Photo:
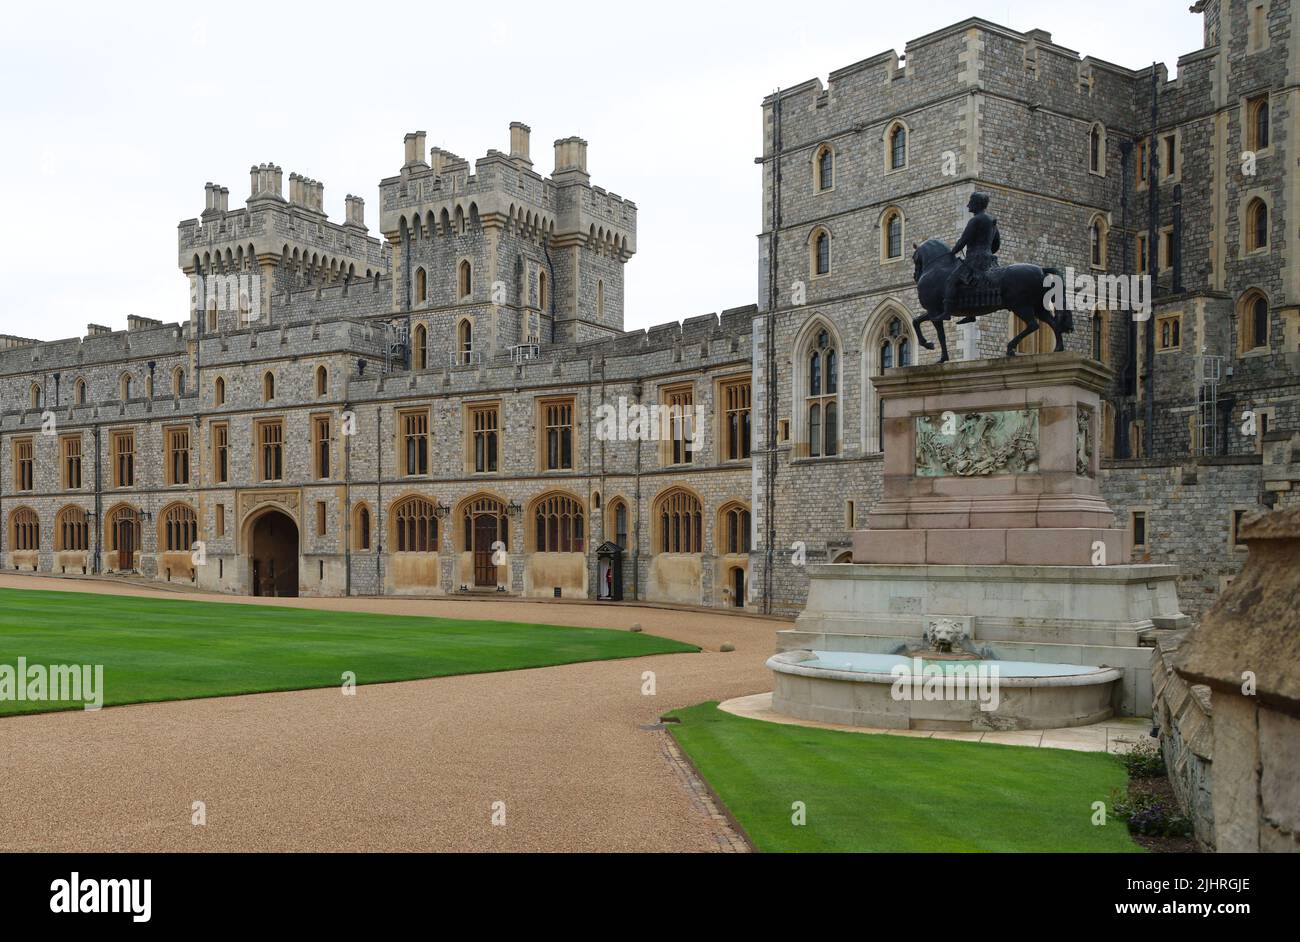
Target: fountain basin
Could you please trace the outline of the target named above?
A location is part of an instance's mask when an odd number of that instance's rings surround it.
[[[766,664],[774,673],[773,709],[780,713],[818,722],[886,729],[973,730],[1050,729],[1091,724],[1111,717],[1122,671],[1108,667],[995,660],[935,660],[901,655],[827,651],[797,650],[776,654]]]

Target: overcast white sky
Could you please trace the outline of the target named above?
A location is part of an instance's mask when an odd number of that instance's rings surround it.
[[[592,181],[638,203],[638,253],[627,266],[627,326],[642,327],[754,302],[756,291],[756,240],[760,219],[761,99],[768,93],[832,71],[974,14],[1018,30],[1045,28],[1059,44],[1129,67],[1167,62],[1200,46],[1200,17],[1188,12],[1189,0],[890,2],[609,2],[379,3],[243,4],[224,3],[10,4],[0,42],[1,194],[7,213],[0,251],[4,292],[0,307],[0,332],[50,339],[80,335],[89,321],[121,329],[129,313],[176,321],[185,318],[188,288],[176,265],[176,223],[201,213],[205,180],[229,186],[232,209],[247,199],[249,164],[273,161],[291,170],[324,181],[328,215],[341,221],[346,192],[364,196],[371,233],[378,234],[377,181],[400,168],[404,132],[424,129],[429,142],[473,160],[492,147],[508,151],[508,123],[519,119],[532,126],[532,155],[537,170],[550,174],[553,139],[577,133],[588,140]]]

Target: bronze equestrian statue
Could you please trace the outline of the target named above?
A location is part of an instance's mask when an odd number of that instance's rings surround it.
[[[914,248],[913,259],[918,298],[925,313],[912,320],[921,346],[933,350],[934,344],[926,339],[920,325],[929,321],[935,327],[941,350],[940,363],[949,361],[944,322],[959,312],[965,315],[958,323],[970,323],[980,316],[1009,309],[1026,327],[1007,344],[1007,356],[1015,356],[1019,342],[1037,330],[1041,322],[1053,327],[1057,351],[1064,350],[1063,334],[1073,330],[1072,314],[1068,308],[1055,312],[1047,305],[1049,276],[1064,280],[1060,270],[1023,263],[1000,267],[996,258],[1001,242],[996,219],[987,214],[988,195],[973,192],[966,209],[973,214],[957,244],[951,249],[939,239],[931,239]],[[965,259],[957,257],[964,248]]]

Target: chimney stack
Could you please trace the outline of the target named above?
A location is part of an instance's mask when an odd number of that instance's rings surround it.
[[[263,163],[250,167],[250,177],[251,185],[250,199],[266,197],[281,199],[282,172],[280,167],[271,163]]]
[[[555,159],[554,174],[569,171],[576,171],[585,175],[587,171],[587,142],[579,137],[575,136],[555,141]]]
[[[229,189],[210,182],[205,184],[205,203],[204,216],[211,214],[224,213],[228,211],[228,201]]]
[[[345,196],[345,224],[365,229],[364,214],[364,199],[360,197],[349,194]]]
[[[427,135],[425,131],[409,132],[404,136],[405,152],[404,168],[409,167],[423,163],[423,156],[425,151]]]
[[[520,122],[516,121],[510,123],[510,157],[531,166],[530,151],[530,127]]]

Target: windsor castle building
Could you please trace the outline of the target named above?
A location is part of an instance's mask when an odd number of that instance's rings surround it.
[[[4,569],[48,573],[127,573],[236,594],[438,596],[479,591],[527,597],[614,598],[797,612],[807,591],[806,563],[849,561],[851,537],[881,492],[882,440],[873,376],[932,360],[914,331],[913,242],[957,239],[972,190],[988,193],[1003,231],[1002,261],[1036,261],[1084,279],[1149,274],[1153,301],[1145,313],[1102,304],[1076,311],[1067,346],[1103,362],[1114,373],[1101,415],[1102,491],[1132,537],[1134,559],[1179,564],[1185,611],[1201,613],[1242,565],[1235,528],[1245,514],[1298,501],[1300,458],[1300,0],[1199,0],[1205,43],[1180,59],[1175,79],[1160,66],[1135,71],[1071,51],[1042,30],[1020,33],[974,18],[799,85],[764,100],[758,303],[640,331],[624,330],[624,267],[636,253],[636,204],[590,182],[585,140],[556,140],[550,176],[534,168],[528,127],[511,124],[508,149],[471,162],[408,134],[399,172],[380,181],[377,237],[367,229],[363,199],[349,195],[342,223],[326,218],[321,185],[268,163],[252,167],[248,200],[232,209],[227,188],[209,183],[202,215],[178,225],[178,264],[193,286],[191,311],[179,324],[131,316],[125,331],[90,324],[84,337],[53,342],[0,337],[0,512]],[[1018,328],[1005,313],[948,332],[957,358],[999,357]],[[1021,349],[1051,357],[1050,329]],[[657,405],[663,420],[623,421]]]

